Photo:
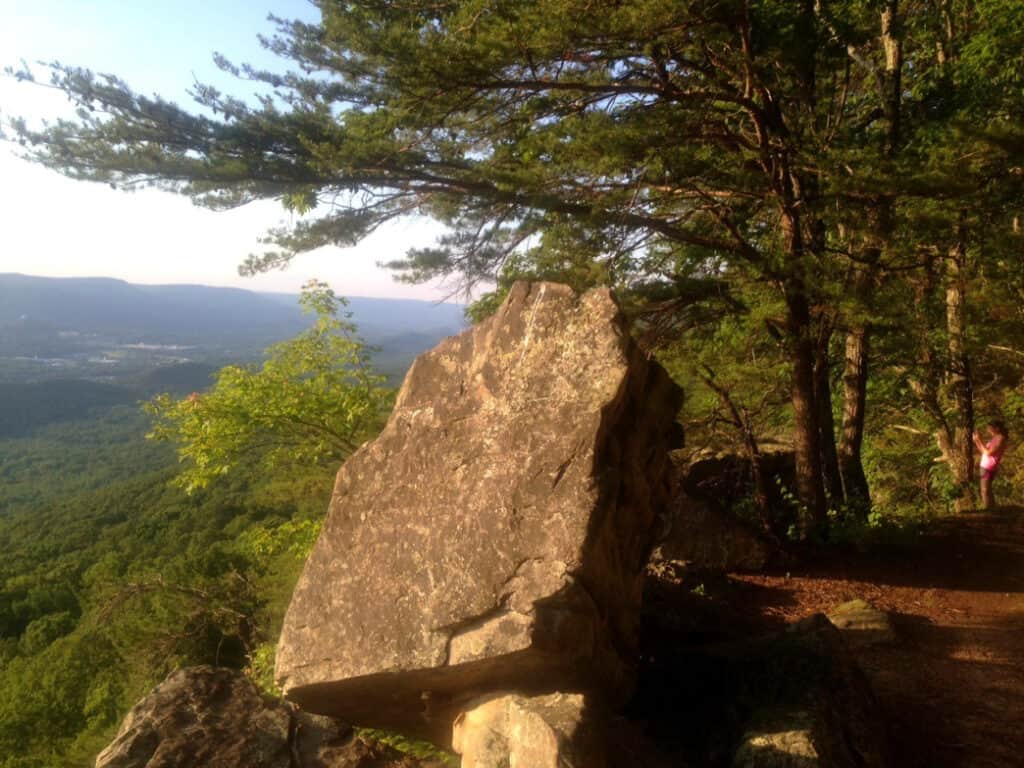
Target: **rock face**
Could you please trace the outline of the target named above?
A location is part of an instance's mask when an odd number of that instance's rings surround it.
[[[128,713],[112,743],[98,756],[95,768],[304,768],[428,768],[428,764],[404,756],[385,746],[369,743],[352,735],[351,729],[339,726],[330,720],[297,713],[287,705],[265,701],[251,682],[234,670],[202,666],[176,670]]]
[[[409,372],[387,425],[377,439],[359,449],[340,470],[325,526],[295,590],[278,647],[276,674],[288,697],[306,710],[449,742],[453,720],[468,700],[493,691],[584,691],[622,700],[630,691],[643,569],[654,539],[655,510],[668,499],[666,464],[681,394],[658,364],[647,361],[627,334],[618,308],[606,290],[593,290],[581,296],[558,284],[516,284],[496,315],[420,357]]]

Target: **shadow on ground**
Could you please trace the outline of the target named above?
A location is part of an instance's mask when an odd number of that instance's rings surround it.
[[[857,658],[870,679],[893,738],[897,765],[912,768],[992,768],[1024,765],[1024,508],[1005,508],[994,514],[974,513],[946,519],[923,536],[918,546],[898,557],[837,556],[791,571],[704,580],[704,593],[735,616],[736,627],[748,621],[771,629],[830,608],[849,599],[862,598],[893,614],[898,639],[893,643],[859,648]]]

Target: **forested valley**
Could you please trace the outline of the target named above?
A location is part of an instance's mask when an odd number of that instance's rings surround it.
[[[247,666],[262,658],[261,675],[269,675],[266,661],[295,577],[316,534],[330,490],[329,469],[286,478],[241,477],[191,497],[169,483],[176,473],[173,450],[146,442],[147,419],[134,406],[118,406],[21,437],[0,439],[0,475],[3,479],[0,544],[5,552],[0,571],[0,764],[17,768],[90,765],[121,717],[140,695],[179,665],[201,663]]]
[[[309,377],[314,384],[300,402],[303,417],[317,415],[316,389],[332,376],[325,393],[342,399],[353,362],[369,369],[371,349],[355,336],[356,328],[340,319],[341,301],[321,288],[319,324],[251,359],[242,358],[220,369],[208,364],[130,357],[119,366],[103,365],[101,380],[64,377],[37,357],[0,360],[8,381],[0,386],[0,540],[0,765],[16,768],[90,765],[132,703],[174,669],[200,662],[246,669],[272,693],[273,649],[291,589],[321,523],[342,447],[315,449],[315,435],[305,431],[284,457],[245,447],[219,458],[230,462],[231,471],[184,486],[182,468],[173,445],[148,438],[159,426],[161,409],[181,403],[194,415],[196,397],[237,396],[239,385],[257,387],[249,404],[267,409],[283,381]],[[400,311],[391,310],[391,324],[410,331],[384,350],[373,349],[375,365],[391,366],[392,383],[407,363],[409,351],[439,337],[461,311],[411,301]],[[384,418],[391,394],[387,376],[372,374],[373,398],[360,437],[368,437]],[[118,329],[123,336],[149,338],[124,302],[112,302],[105,309],[130,319]],[[120,347],[109,339],[92,339],[90,356]],[[230,361],[231,353],[217,340],[205,353]],[[355,405],[352,399],[322,408],[347,415]],[[55,327],[91,327],[86,311],[71,325]],[[173,318],[166,320],[162,332],[175,340]],[[288,403],[282,403],[272,418],[286,420]],[[278,366],[259,379],[260,361]],[[438,329],[432,330],[426,317],[438,317]],[[364,300],[361,316],[373,318]]]

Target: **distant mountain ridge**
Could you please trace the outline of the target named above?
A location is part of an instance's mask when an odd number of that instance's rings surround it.
[[[0,333],[22,330],[113,335],[126,342],[173,343],[203,343],[212,339],[265,340],[269,341],[291,337],[309,324],[297,304],[297,295],[255,292],[244,289],[195,285],[142,285],[111,278],[52,278],[9,273],[0,275]],[[364,336],[373,344],[388,337],[412,333],[439,337],[460,331],[464,325],[462,305],[400,299],[350,297],[349,309]]]

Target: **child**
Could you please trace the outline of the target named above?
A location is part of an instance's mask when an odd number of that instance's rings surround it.
[[[982,502],[984,509],[992,509],[995,505],[995,500],[992,488],[992,482],[997,472],[999,464],[1008,442],[1008,435],[1006,426],[1002,421],[994,420],[987,424],[990,437],[987,443],[983,442],[978,432],[973,432],[973,439],[976,446],[981,453],[980,466],[980,483]]]

